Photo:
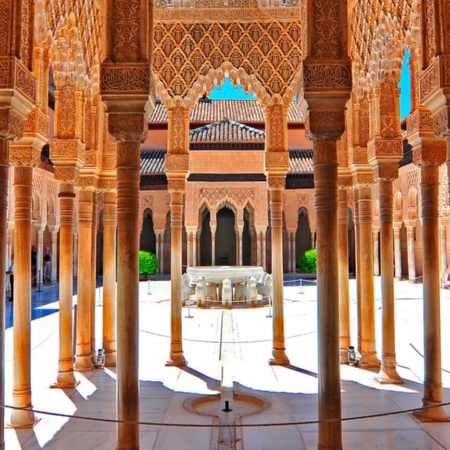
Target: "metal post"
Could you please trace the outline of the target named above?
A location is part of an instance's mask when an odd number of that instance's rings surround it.
[[[147,295],[152,295],[150,291],[150,281],[152,280],[148,279],[148,290]]]
[[[299,282],[299,290],[298,294],[303,294],[302,285],[302,280],[300,277]]]
[[[265,317],[269,318],[272,318],[271,305],[271,297],[269,294],[269,314]]]
[[[38,292],[41,292],[41,270],[39,270],[38,273],[38,277],[37,281],[38,287]]]

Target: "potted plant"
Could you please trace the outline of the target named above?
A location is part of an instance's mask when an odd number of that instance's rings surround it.
[[[145,250],[139,250],[139,274],[145,276],[145,279],[148,279],[150,275],[156,274],[159,264],[157,256],[153,253]]]

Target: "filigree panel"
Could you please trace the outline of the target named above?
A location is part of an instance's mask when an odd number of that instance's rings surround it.
[[[255,189],[251,187],[201,187],[198,192],[198,198],[199,204],[203,198],[206,200],[208,204],[212,209],[216,209],[224,199],[232,199],[236,202],[237,206],[244,207],[248,200],[255,201]]]
[[[156,22],[154,34],[155,41],[154,56],[154,68],[156,73],[171,97],[179,96],[185,97],[199,76],[206,76],[211,68],[217,69],[226,61],[236,68],[243,68],[248,75],[254,74],[269,93],[283,95],[299,70],[301,62],[300,39],[301,27],[297,19],[290,22],[274,21],[263,23],[254,20],[249,22],[235,21],[227,24],[225,20],[212,23],[170,23]]]

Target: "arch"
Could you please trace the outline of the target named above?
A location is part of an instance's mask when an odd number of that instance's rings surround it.
[[[254,261],[256,261],[256,251],[257,253],[255,234],[255,210],[249,200],[245,206],[243,212],[244,227],[243,231],[242,242],[242,265],[254,265]]]
[[[215,240],[215,260],[217,265],[237,265],[236,242],[236,229],[235,231],[237,215],[235,210],[231,209],[228,205],[224,204],[220,209],[218,207],[216,218],[217,216],[217,224]]]
[[[208,266],[212,265],[212,236],[210,224],[210,208],[203,202],[203,208],[199,210],[200,242],[200,266]]]
[[[40,194],[36,191],[34,189],[32,196],[32,220],[36,222],[37,221],[39,222],[41,219],[41,213],[42,215],[41,206],[41,201]]]
[[[146,207],[143,212],[143,219],[142,229],[140,237],[140,250],[150,251],[156,254],[156,235],[154,229],[153,217],[153,213],[150,207]]]
[[[408,214],[408,219],[411,220],[417,220],[418,216],[418,192],[416,188],[417,187],[411,187],[408,193],[408,198],[407,196],[408,202],[407,208]]]
[[[56,225],[56,216],[55,201],[53,197],[54,196],[48,196],[47,199],[47,225],[51,225],[52,226]]]
[[[303,253],[312,247],[312,241],[310,224],[308,214],[308,209],[304,206],[298,207],[297,222],[297,228],[295,238],[295,259],[296,265],[303,254]]]

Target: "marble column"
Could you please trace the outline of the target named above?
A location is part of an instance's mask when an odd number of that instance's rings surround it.
[[[258,230],[256,230],[256,252],[257,258],[256,265],[258,266],[262,266],[261,247],[262,247],[261,238],[261,232]]]
[[[189,230],[187,230],[187,265],[188,267],[192,267],[192,250],[193,246],[192,243],[193,237],[193,233]]]
[[[242,248],[243,240],[243,231],[244,225],[242,224],[238,224],[236,228],[237,230],[237,265],[242,266],[243,264],[243,246]]]
[[[261,232],[262,250],[262,256],[261,254],[262,259],[261,264],[264,270],[266,270],[267,260],[266,241],[266,230],[264,230]]]
[[[73,258],[73,277],[77,278],[78,276],[78,252],[79,236],[78,232],[74,231],[73,238],[73,248],[72,252]]]
[[[72,255],[73,241],[73,217],[75,193],[73,184],[67,183],[60,183],[60,190],[58,195],[60,214],[60,245],[61,249],[59,262],[60,266],[59,299],[59,352],[57,382],[54,386],[63,389],[73,389],[78,383],[75,378],[73,367],[73,335],[72,331],[73,323],[73,259]],[[56,266],[54,254],[53,261]]]
[[[380,272],[379,251],[379,228],[377,227],[373,227],[372,231],[373,243],[373,257],[374,276],[380,276]]]
[[[382,312],[382,355],[380,371],[376,378],[377,381],[384,384],[400,384],[404,382],[397,373],[396,366],[395,337],[394,271],[392,257],[393,219],[393,202],[394,198],[393,189],[393,181],[390,179],[380,179],[379,184],[380,206],[380,237],[381,263],[382,269],[381,278]],[[396,165],[393,172],[397,172]]]
[[[395,278],[399,280],[402,280],[402,265],[401,250],[401,246],[400,233],[401,223],[395,223],[394,226],[394,250],[395,272]]]
[[[79,221],[78,230],[79,234],[78,249],[78,291],[77,312],[76,349],[75,368],[80,371],[87,370],[91,370],[94,366],[92,357],[91,320],[91,298],[92,278],[91,269],[92,260],[91,256],[92,244],[93,199],[94,194],[92,190],[84,189],[79,190],[78,207],[79,209],[78,213]]]
[[[43,227],[39,224],[34,226],[36,234],[36,246],[37,250],[36,255],[36,285],[40,284],[41,286],[43,283]]]
[[[312,249],[316,248],[316,231],[311,231],[311,247]]]
[[[172,179],[168,174],[169,186],[169,191],[171,195],[171,202],[170,206],[171,210],[171,335],[170,358],[166,365],[172,365],[181,367],[188,365],[183,355],[182,334],[182,318],[181,295],[182,257],[182,236],[185,178],[181,178]]]
[[[341,418],[340,373],[339,286],[339,264],[338,221],[337,214],[338,208],[337,199],[338,193],[337,184],[338,168],[336,139],[316,137],[313,143],[315,190],[315,206],[317,221],[317,296],[318,318],[318,373],[319,395],[318,401],[319,415],[319,449],[337,449],[342,447],[339,443],[341,439],[341,424],[339,420],[327,421],[331,419],[337,419]]]
[[[116,317],[115,313],[116,309],[116,251],[117,247],[116,243],[117,225],[117,195],[115,191],[106,191],[104,194],[104,200],[103,231],[104,235],[103,258],[103,332],[102,348],[105,350],[105,365],[108,367],[116,367],[116,330],[115,325]]]
[[[358,187],[359,225],[359,250],[360,256],[359,260],[361,264],[360,270],[361,290],[361,359],[357,362],[363,369],[377,369],[381,366],[376,351],[375,326],[375,306],[374,289],[373,266],[372,229],[372,187],[368,185]]]
[[[8,270],[10,258],[7,249],[8,232],[7,225],[8,198],[9,176],[9,145],[6,139],[0,138],[0,273],[3,274]],[[5,312],[5,276],[0,276],[0,367],[3,367],[0,371],[0,404],[5,405]],[[4,409],[0,407],[0,447],[4,449]]]
[[[90,291],[89,312],[90,318],[89,320],[90,324],[90,332],[91,352],[94,365],[97,362],[96,357],[95,332],[95,321],[96,299],[96,280],[97,274],[96,270],[97,248],[97,207],[98,209],[97,198],[98,194],[94,190],[93,195],[92,226],[91,243],[91,270],[90,274],[91,278],[90,283],[91,288]]]
[[[57,265],[58,255],[58,230],[56,229],[52,229],[51,232],[51,247],[50,251],[52,256],[51,269],[51,283],[56,283],[58,275],[57,271],[58,263]]]
[[[284,188],[285,176],[271,177],[269,172],[268,182],[269,181],[270,202],[272,241],[272,268],[273,290],[273,340],[272,359],[269,361],[271,365],[283,365],[288,366],[290,362],[285,352],[284,319],[284,303],[283,276],[283,209],[282,196]]]
[[[337,229],[338,259],[339,295],[339,323],[340,345],[340,353],[341,363],[346,363],[348,360],[348,348],[351,344],[350,331],[350,304],[349,281],[348,248],[348,232],[347,193],[347,189],[338,189],[338,201],[337,218],[338,224]]]
[[[360,238],[359,219],[358,188],[355,188],[353,192],[354,204],[353,202],[354,210],[354,214],[353,218],[354,222],[355,240],[355,271],[357,286],[357,348],[359,353],[361,354],[362,344],[362,288],[361,273],[360,250]]]
[[[216,261],[215,256],[216,256],[215,243],[216,227],[212,226],[211,227],[211,265],[214,266],[216,265]]]
[[[410,283],[416,283],[416,277],[415,254],[415,225],[410,225],[409,227],[407,223],[407,245],[408,267],[408,278]]]
[[[30,256],[31,240],[32,196],[32,166],[15,166],[14,171],[14,219],[15,223],[14,242],[14,260],[15,264],[14,277],[15,284],[14,289],[14,313],[13,346],[14,355],[13,364],[13,407],[32,408],[31,383],[31,262]],[[28,427],[33,425],[36,420],[33,412],[23,409],[14,409],[11,413],[11,425],[15,427]]]
[[[193,234],[193,251],[192,249],[193,258],[192,262],[193,266],[197,266],[197,230],[195,230],[195,231]]]
[[[117,145],[117,257],[118,264],[117,271],[117,382],[117,419],[128,423],[117,423],[117,441],[116,448],[133,449],[139,448],[139,414],[139,264],[138,260],[140,219],[139,215],[140,169],[140,145],[138,141],[119,141]]]
[[[424,334],[424,357],[425,373],[423,401],[423,406],[438,406],[434,408],[417,411],[414,415],[424,421],[448,421],[449,417],[444,408],[439,406],[443,400],[442,370],[441,357],[441,326],[440,303],[440,283],[439,260],[436,256],[439,252],[439,165],[423,165],[421,167],[421,212],[423,236],[423,282]]]

